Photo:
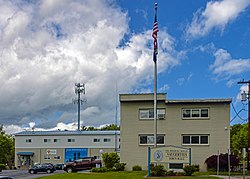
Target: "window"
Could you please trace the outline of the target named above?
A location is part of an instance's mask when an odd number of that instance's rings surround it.
[[[111,142],[111,139],[109,138],[104,138],[104,142]]]
[[[75,139],[68,139],[68,142],[75,142]]]
[[[60,142],[62,140],[60,139],[54,139],[55,144],[56,142]]]
[[[95,138],[94,137],[93,142],[100,142],[100,139],[99,138]]]
[[[47,142],[51,142],[51,139],[44,139],[45,144]]]
[[[62,158],[59,156],[54,156],[55,161],[56,160],[60,160]]]
[[[196,109],[182,109],[182,118],[184,119],[188,119],[203,118],[209,118],[209,110],[208,108],[204,108],[198,109],[198,108]]]
[[[150,134],[150,135],[141,134],[143,135],[139,135],[139,145],[153,145],[154,143],[154,135]],[[164,145],[165,143],[165,135],[157,135],[157,144]]]
[[[208,109],[201,109],[201,117],[208,117]]]
[[[154,109],[140,109],[139,112],[139,119],[144,119],[142,120],[149,119],[154,119]],[[157,109],[157,119],[165,119],[165,109]]]
[[[26,141],[25,139],[26,143],[31,143],[33,141],[30,139],[26,139]]]
[[[50,160],[50,156],[44,156],[45,161],[46,160]]]
[[[183,169],[183,163],[170,163],[169,165],[169,169]]]
[[[182,144],[185,145],[208,145],[209,143],[209,135],[183,135],[182,138]]]

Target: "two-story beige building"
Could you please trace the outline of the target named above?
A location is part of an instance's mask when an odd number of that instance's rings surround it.
[[[166,99],[166,94],[157,94],[157,114],[158,118],[157,123],[157,147],[161,148],[169,146],[173,146],[167,155],[174,156],[175,160],[171,160],[173,157],[169,160],[162,163],[167,169],[181,169],[185,164],[179,156],[183,154],[172,149],[190,149],[190,156],[184,155],[188,157],[191,164],[198,164],[203,171],[206,170],[205,161],[209,156],[217,154],[218,152],[226,154],[230,144],[230,130],[228,130],[230,126],[230,107],[231,99],[203,99],[181,100],[170,100]],[[153,94],[120,94],[120,123],[121,147],[120,149],[121,161],[126,163],[127,170],[131,170],[133,165],[141,165],[146,171],[148,163],[148,147],[153,147],[154,141],[154,121],[153,98]]]
[[[120,139],[120,131],[24,131],[15,134],[15,166],[23,169],[27,168],[35,163],[51,163],[55,164],[60,163],[64,163],[75,160],[80,158],[89,156],[93,157],[100,158],[102,153],[119,151]]]

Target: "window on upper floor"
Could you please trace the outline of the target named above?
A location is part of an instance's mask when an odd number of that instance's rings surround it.
[[[32,139],[25,139],[26,144],[27,143],[31,143],[32,141]]]
[[[154,143],[154,135],[152,134],[139,134],[139,145],[153,145]],[[157,144],[162,145],[166,144],[165,143],[165,135],[158,134],[157,137]]]
[[[44,141],[45,143],[50,142],[51,142],[51,139],[44,139]]]
[[[209,109],[207,108],[197,108],[193,109],[182,109],[182,118],[185,119],[204,119],[202,118],[208,119],[209,117]]]
[[[111,138],[104,138],[104,142],[111,142]]]
[[[182,144],[185,145],[208,145],[209,143],[209,135],[182,135]]]
[[[68,142],[75,142],[75,139],[68,139]]]
[[[99,138],[95,138],[94,137],[93,142],[100,142],[100,139]]]
[[[154,110],[153,108],[151,109],[139,109],[139,119],[144,120],[150,120],[154,119]],[[165,119],[166,110],[164,109],[157,109],[157,119]]]

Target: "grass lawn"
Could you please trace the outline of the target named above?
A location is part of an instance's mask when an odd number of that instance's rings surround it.
[[[147,174],[148,173],[144,171],[142,172],[138,172],[126,171],[124,172],[114,172],[96,173],[70,173],[56,174],[51,176],[41,177],[40,179],[80,179],[84,178],[85,179],[143,179]],[[173,177],[165,177],[165,179],[200,179],[211,179],[216,178],[218,177],[200,176],[190,176],[192,177],[186,176],[175,176]],[[162,179],[164,179],[163,177]]]

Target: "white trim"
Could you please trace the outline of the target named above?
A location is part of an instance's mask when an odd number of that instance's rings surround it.
[[[182,119],[185,119],[183,120],[188,119],[209,119],[210,117],[209,116],[210,112],[209,108],[182,108],[181,111],[181,115]],[[192,117],[192,110],[199,110],[199,117]],[[205,110],[204,109],[208,110],[208,116],[206,117],[202,117],[201,114],[201,110]],[[182,116],[184,115],[183,111],[186,110],[190,110],[190,117],[186,117]]]
[[[206,146],[210,145],[209,138],[210,140],[210,135],[208,134],[183,134],[182,133],[181,138],[182,145],[187,146],[191,146],[189,145],[196,146]],[[199,143],[197,143],[192,144],[191,141],[191,137],[194,136],[192,137],[197,136],[199,137]],[[208,143],[206,144],[202,144],[200,143],[201,141],[201,136],[206,136],[208,140]],[[190,143],[187,144],[186,142],[184,145],[183,141],[183,137],[186,136],[188,136],[190,139]]]

